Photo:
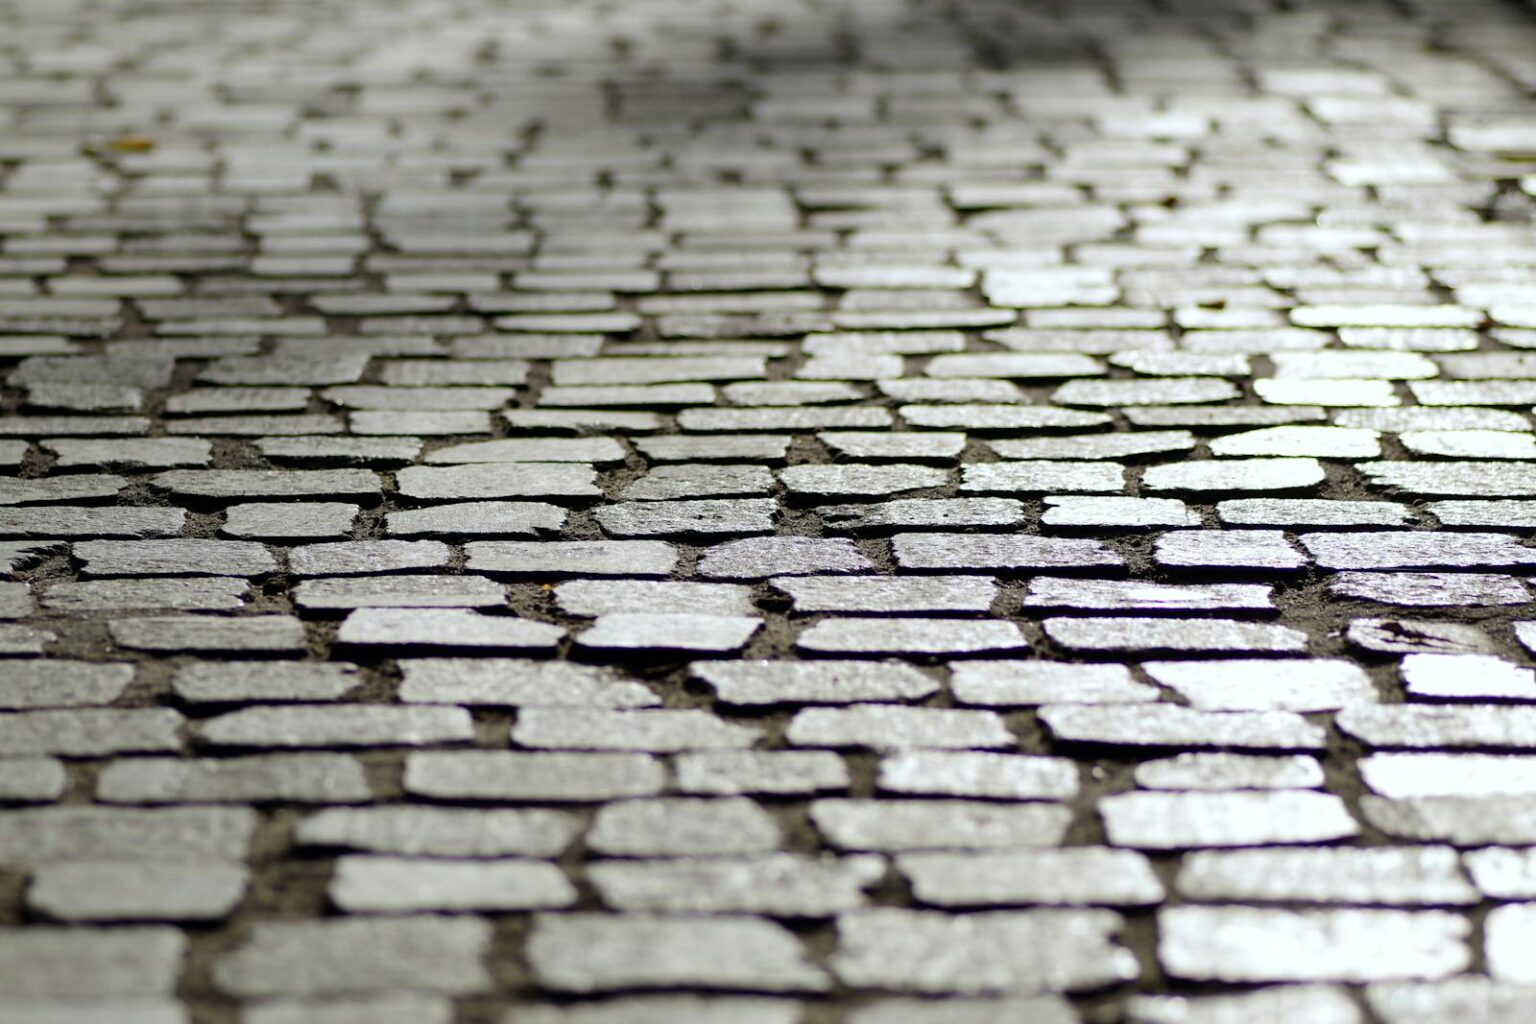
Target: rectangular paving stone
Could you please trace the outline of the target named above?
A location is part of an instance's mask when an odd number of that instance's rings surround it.
[[[151,478],[151,483],[178,496],[199,499],[222,500],[311,497],[334,498],[374,498],[382,492],[381,478],[372,471],[353,469],[313,470],[259,469],[216,470],[171,470]]]
[[[676,791],[684,793],[720,795],[760,794],[769,795],[808,795],[817,793],[846,791],[850,783],[849,772],[842,759],[831,751],[784,751],[718,750],[679,753],[673,760]]]
[[[207,416],[167,421],[165,428],[168,433],[175,435],[214,436],[256,436],[267,435],[312,436],[343,434],[346,425],[339,418],[323,414],[295,415]],[[355,423],[354,429],[361,429]]]
[[[1498,533],[1473,533],[1437,534],[1413,531],[1397,532],[1302,534],[1297,538],[1320,568],[1340,570],[1475,568],[1518,568],[1536,563],[1536,549],[1527,548],[1514,537]]]
[[[1473,700],[1527,700],[1536,698],[1536,673],[1493,656],[1477,654],[1408,654],[1400,664],[1400,675],[1405,689],[1411,696],[1428,699]]]
[[[1531,801],[1527,795],[1496,794],[1491,795],[1411,797],[1391,800],[1369,795],[1362,797],[1360,806],[1364,819],[1374,827],[1395,838],[1421,842],[1444,842],[1459,846],[1482,846],[1492,844],[1536,844],[1536,816],[1531,813]]]
[[[312,437],[263,437],[254,442],[257,449],[268,458],[277,463],[292,462],[298,463],[389,466],[403,465],[414,461],[424,445],[414,439]]]
[[[1407,505],[1386,501],[1349,501],[1314,499],[1252,498],[1218,502],[1217,514],[1224,525],[1292,528],[1301,527],[1381,527],[1408,526],[1413,524],[1412,512]]]
[[[792,746],[855,747],[894,749],[911,747],[964,748],[1006,748],[1014,746],[1016,740],[996,714],[989,711],[924,708],[872,704],[837,708],[812,708],[798,711],[787,727],[785,738]]]
[[[1052,394],[1052,401],[1065,405],[1080,405],[1096,407],[1153,405],[1158,406],[1195,404],[1224,401],[1239,397],[1239,390],[1230,382],[1222,379],[1193,377],[1175,378],[1160,379],[1104,380],[1072,380],[1057,388]]]
[[[533,1006],[512,1011],[529,1024],[660,1024],[666,1020],[684,1024],[793,1024],[800,1005],[791,999],[758,996],[702,995],[642,995],[621,997],[564,1005],[557,1004]]]
[[[116,475],[91,473],[56,477],[21,478],[17,477],[0,477],[0,506],[63,503],[75,501],[113,498],[128,484],[127,479]]]
[[[896,498],[873,504],[822,506],[816,510],[828,532],[860,534],[909,529],[935,529],[952,530],[958,527],[1004,527],[1017,526],[1025,521],[1024,502],[1015,499],[1001,498]]]
[[[1305,791],[1279,790],[1258,792],[1136,792],[1117,794],[1100,800],[1098,809],[1111,845],[1155,850],[1328,842],[1357,835],[1360,829],[1338,796]]]
[[[725,721],[701,709],[680,709],[613,711],[567,708],[533,707],[522,711],[512,731],[513,743],[543,749],[594,750],[641,750],[660,753],[700,749],[742,748],[754,745],[760,736],[758,729]]]
[[[821,654],[920,654],[951,655],[1028,649],[1028,642],[1013,623],[998,621],[971,621],[934,618],[893,618],[885,619],[841,618],[818,621],[801,633],[796,642],[798,650]]]
[[[120,999],[171,994],[177,987],[187,949],[186,936],[174,928],[157,926],[104,929],[37,926],[0,934],[0,991],[8,1001],[55,997]]]
[[[1346,571],[1329,578],[1328,587],[1331,594],[1353,599],[1407,607],[1507,606],[1526,604],[1531,594],[1523,581],[1508,575],[1492,573],[1454,572],[1366,572]]]
[[[1368,746],[1376,748],[1418,748],[1422,749],[1476,747],[1531,748],[1536,745],[1536,707],[1488,705],[1379,705],[1347,708],[1338,715],[1336,721],[1341,730]]]
[[[466,545],[468,571],[545,578],[552,576],[623,576],[664,577],[673,573],[678,561],[678,551],[671,543],[649,540],[557,541],[535,542],[496,541],[475,542]]]
[[[418,570],[446,569],[450,554],[447,545],[436,541],[368,540],[304,545],[288,549],[287,558],[290,572],[302,576],[374,575],[384,573]]]
[[[1325,476],[1322,466],[1315,458],[1249,458],[1196,461],[1150,467],[1143,473],[1142,486],[1145,491],[1159,493],[1264,492],[1309,490],[1323,483]]]
[[[1259,988],[1238,994],[1189,996],[1136,995],[1127,1004],[1128,1024],[1234,1024],[1255,1019],[1306,1020],[1315,1024],[1362,1024],[1362,1013],[1345,988],[1324,984],[1283,984]]]
[[[88,806],[56,807],[6,810],[6,828],[0,835],[0,862],[14,869],[60,862],[116,860],[156,862],[243,861],[256,825],[256,814],[246,807],[126,808]]]
[[[674,501],[621,502],[598,509],[595,516],[605,532],[614,537],[683,536],[707,536],[765,534],[773,532],[778,505],[771,497],[750,499],[710,499]]]
[[[131,539],[153,537],[173,537],[180,533],[185,525],[186,513],[179,509],[114,507],[63,506],[52,505],[46,507],[0,508],[0,537],[75,537]]]
[[[1476,888],[1483,896],[1498,899],[1529,899],[1536,888],[1536,869],[1530,849],[1491,847],[1464,853],[1462,860]]]
[[[706,577],[728,579],[759,579],[779,575],[810,575],[824,573],[844,573],[868,571],[874,567],[850,540],[787,536],[754,538],[714,545],[703,551],[698,564],[698,573]]]
[[[506,595],[503,587],[494,581],[478,577],[446,576],[356,576],[302,580],[293,587],[293,601],[299,608],[313,610],[350,610],[362,608],[497,608],[506,605]]]
[[[351,855],[338,858],[328,891],[331,902],[346,913],[392,913],[479,911],[503,912],[561,908],[573,903],[577,892],[557,866],[543,861],[519,859],[468,861],[400,857]]]
[[[0,714],[0,755],[7,757],[41,755],[57,755],[67,757],[94,757],[127,752],[154,752],[177,750],[181,744],[179,733],[184,720],[178,712],[167,708],[73,708],[65,710],[35,710]]]
[[[1492,430],[1461,429],[1437,431],[1405,431],[1399,435],[1399,441],[1408,452],[1418,455],[1476,459],[1536,459],[1536,439],[1531,434]]]
[[[180,652],[237,652],[278,655],[295,655],[304,653],[304,630],[300,621],[292,616],[273,614],[238,617],[221,617],[188,615],[118,619],[108,622],[108,629],[114,643],[122,647],[138,650]]]
[[[1125,704],[1099,706],[1063,704],[1042,706],[1039,718],[1059,741],[1129,746],[1230,747],[1253,749],[1322,749],[1325,733],[1295,713],[1280,711],[1211,712],[1164,704],[1153,706]]]
[[[1357,704],[1376,703],[1380,697],[1369,676],[1359,666],[1342,659],[1247,659],[1227,661],[1152,661],[1143,663],[1142,668],[1154,682],[1178,692],[1194,708],[1210,711],[1248,711],[1279,710],[1305,712],[1332,710]]]
[[[1527,530],[1536,524],[1536,502],[1521,500],[1449,500],[1425,503],[1425,510],[1434,516],[1444,527],[1476,527],[1496,529]]]
[[[1299,425],[1270,427],[1222,436],[1209,442],[1208,446],[1212,455],[1219,458],[1238,457],[1308,457],[1334,459],[1378,458],[1381,453],[1378,432],[1369,429],[1334,426]]]
[[[1308,642],[1306,634],[1286,626],[1226,619],[1166,619],[1138,617],[1047,618],[1044,623],[1046,634],[1053,642],[1074,651],[1154,651],[1294,653],[1305,652]]]
[[[1070,991],[1095,989],[1134,977],[1138,970],[1133,955],[1113,938],[1123,923],[1118,913],[1100,910],[1002,911],[956,916],[930,911],[878,908],[845,913],[837,918],[838,946],[830,964],[838,979],[849,986],[935,994],[969,994],[1012,991]]]
[[[1117,567],[1123,564],[1121,556],[1099,541],[1012,535],[998,536],[938,533],[934,534],[898,534],[892,541],[895,558],[901,568],[911,570],[990,571],[1030,569]]]
[[[1115,433],[1020,439],[989,439],[986,445],[1004,459],[1045,460],[1117,459],[1142,455],[1189,451],[1196,446],[1196,438],[1188,431],[1143,432]]]
[[[651,707],[661,702],[643,683],[627,679],[616,670],[561,662],[493,658],[479,659],[434,658],[401,660],[403,676],[398,698],[409,703],[513,707],[546,705],[597,708]]]
[[[1465,970],[1472,958],[1467,943],[1469,927],[1464,917],[1446,912],[1348,909],[1296,911],[1230,907],[1178,907],[1159,911],[1159,960],[1173,976],[1200,981],[1246,982],[1265,981],[1328,981],[1357,982],[1402,978],[1440,978]]]
[[[283,540],[346,537],[351,533],[354,521],[361,510],[359,505],[336,502],[314,502],[310,503],[249,503],[232,506],[226,510],[225,522],[221,532],[228,536],[264,540]]]
[[[474,735],[468,712],[459,707],[401,707],[385,705],[331,705],[327,706],[281,706],[244,708],[197,722],[193,735],[200,744],[219,747],[261,747],[284,748],[325,747],[413,746],[467,741]]]
[[[779,471],[780,481],[790,494],[798,496],[841,496],[874,497],[942,487],[949,483],[949,474],[943,468],[911,464],[837,464],[804,464],[788,466]]]
[[[1201,526],[1201,515],[1179,499],[1101,496],[1048,495],[1043,499],[1047,507],[1040,520],[1042,525],[1061,528],[1106,528],[1120,530],[1140,530],[1160,527]]]
[[[1324,785],[1323,771],[1317,759],[1301,755],[1276,756],[1223,753],[1182,753],[1173,757],[1139,763],[1134,770],[1134,779],[1138,787],[1161,790],[1230,790],[1317,789]]]
[[[360,353],[347,353],[331,357],[257,356],[219,359],[208,365],[198,376],[199,381],[214,384],[252,386],[317,386],[352,383],[360,378],[368,362],[368,355]]]
[[[492,982],[482,960],[490,941],[490,924],[478,918],[422,916],[314,921],[259,922],[252,927],[241,944],[221,956],[213,966],[213,982],[220,991],[240,997],[279,995],[366,994],[382,990],[468,994],[486,991]],[[354,956],[357,948],[370,949],[369,957]]]
[[[559,530],[565,523],[568,513],[557,506],[539,502],[517,502],[488,501],[484,502],[466,502],[385,513],[386,532],[393,536],[489,537],[505,536],[534,536]]]
[[[1010,403],[1023,403],[1024,396],[1018,385],[1005,380],[990,378],[956,378],[940,379],[918,378],[876,380],[875,385],[880,394],[902,403],[918,403],[920,408],[933,408],[927,403],[984,404],[995,406]]]
[[[0,678],[0,707],[9,710],[100,706],[110,704],[120,696],[133,680],[134,666],[126,663],[103,663],[64,659],[9,662]]]
[[[1103,364],[1098,360],[1076,353],[989,353],[939,354],[929,361],[924,372],[930,376],[944,378],[980,378],[999,377],[1019,380],[1101,376],[1106,372]]]
[[[333,999],[265,999],[247,1005],[243,1011],[242,1024],[344,1024],[347,1017],[362,1014],[375,1024],[450,1024],[452,1017],[452,1003],[445,997],[406,993],[378,996],[356,996]]]
[[[750,357],[692,357],[658,358],[653,357],[641,359],[593,359],[556,361],[552,368],[554,382],[558,385],[608,384],[638,384],[683,381],[732,380],[759,378],[766,376],[764,359]]]
[[[336,634],[337,644],[388,649],[479,649],[499,651],[534,651],[551,652],[566,633],[562,627],[517,617],[481,614],[461,607],[363,607],[349,613]],[[462,598],[455,597],[455,604],[463,603]]]
[[[1280,849],[1195,852],[1184,858],[1174,887],[1188,899],[1205,902],[1286,902],[1404,906],[1452,906],[1473,904],[1481,897],[1463,875],[1457,851],[1447,846],[1417,846],[1413,847]]]
[[[30,584],[22,582],[0,582],[0,619],[20,619],[30,616],[34,610],[34,604]]]
[[[934,432],[825,432],[818,435],[817,439],[837,454],[850,458],[881,460],[922,460],[949,461],[959,456],[966,442],[965,434]]]
[[[711,408],[694,407],[682,410],[677,417],[678,427],[684,431],[732,433],[748,431],[780,432],[785,431],[849,430],[881,429],[892,425],[892,415],[884,408],[868,407],[767,407]]]
[[[877,784],[881,791],[907,794],[1018,800],[1067,800],[1078,793],[1078,778],[1076,766],[1065,759],[977,752],[911,750],[888,755],[880,760]]]
[[[1503,794],[1523,794],[1536,791],[1536,759],[1526,755],[1449,753],[1436,751],[1421,753],[1392,753],[1374,754],[1361,759],[1359,769],[1362,778],[1372,791],[1390,798],[1409,798],[1425,796],[1450,796],[1473,797]]]
[[[815,704],[844,704],[876,700],[913,701],[937,692],[939,684],[915,668],[896,662],[805,662],[764,660],[743,662],[723,661],[694,662],[690,667],[691,673],[711,686],[721,702],[734,705]]]
[[[361,850],[412,857],[491,857],[506,856],[555,857],[570,844],[579,832],[578,822],[570,813],[542,810],[471,810],[414,806],[380,806],[364,808],[329,808],[304,819],[297,828],[294,840],[301,845]]]
[[[661,501],[709,496],[761,496],[769,494],[773,487],[773,474],[765,465],[725,465],[685,463],[681,465],[661,465],[652,467],[644,476],[625,487],[619,496],[628,501]]]
[[[993,849],[1060,845],[1073,816],[1069,809],[1052,804],[999,803],[961,800],[820,799],[810,804],[810,820],[831,846],[843,850],[887,852],[934,849]]]
[[[651,755],[640,753],[576,753],[485,751],[445,751],[413,753],[407,759],[403,785],[408,793],[440,799],[534,802],[600,802],[623,797],[652,795],[661,791],[667,775],[665,767]]]
[[[1079,411],[1050,406],[957,403],[953,404],[912,404],[900,406],[897,411],[907,426],[931,429],[983,432],[998,431],[1013,433],[1041,430],[1091,429],[1109,424],[1112,418],[1103,413]],[[884,426],[885,422],[873,422],[856,426]]]
[[[1479,407],[1435,407],[1411,406],[1399,408],[1369,408],[1340,410],[1332,414],[1332,421],[1339,425],[1392,432],[1477,429],[1481,430],[1524,431],[1530,425],[1526,418],[1510,411]]]
[[[1271,572],[1292,572],[1307,566],[1307,559],[1288,543],[1280,530],[1225,530],[1221,531],[1181,530],[1163,534],[1155,541],[1154,560],[1160,565],[1171,568],[1194,569],[1237,569]]]
[[[1123,467],[1119,463],[1097,461],[1084,462],[1030,460],[1026,461],[971,464],[962,467],[961,493],[1002,494],[1034,493],[1067,494],[1078,492],[1120,492],[1125,488]]]
[[[1255,427],[1328,422],[1328,414],[1318,405],[1289,404],[1284,406],[1248,406],[1216,405],[1132,406],[1123,410],[1126,420],[1135,428],[1185,428],[1193,430],[1234,427]]]
[[[1441,462],[1378,461],[1357,463],[1356,468],[1372,486],[1416,497],[1525,498],[1536,497],[1536,483],[1518,463],[1469,461]]]
[[[601,855],[636,857],[730,855],[772,852],[781,842],[780,829],[761,806],[743,797],[725,797],[717,799],[677,798],[620,801],[600,807],[585,838],[589,849]]]
[[[624,462],[624,449],[616,439],[602,437],[562,438],[530,437],[464,443],[437,448],[427,454],[424,460],[428,465],[453,465],[495,463],[570,463],[592,465],[614,465]]]
[[[400,493],[407,498],[431,501],[455,501],[505,498],[600,497],[601,493],[594,484],[595,469],[583,464],[554,463],[550,464],[498,463],[466,466],[411,466],[398,472],[396,478]]]
[[[259,576],[277,572],[277,562],[262,545],[253,542],[192,539],[134,541],[92,541],[76,543],[73,554],[83,564],[82,573],[94,576],[191,575]]]
[[[952,665],[951,688],[958,703],[985,706],[1023,706],[1058,703],[1110,704],[1155,702],[1160,698],[1156,688],[1135,681],[1123,665],[1033,661],[986,660]]]
[[[341,698],[362,681],[356,666],[348,663],[292,663],[196,662],[179,667],[171,681],[172,691],[183,701],[200,704],[329,701]]]
[[[39,654],[51,643],[58,639],[58,634],[44,629],[35,629],[30,626],[20,626],[9,623],[0,623],[0,654]]]
[[[123,759],[106,766],[98,780],[98,799],[110,803],[280,802],[310,803],[361,802],[371,799],[371,790],[363,775],[362,767],[353,757],[325,753],[180,760],[167,758]]]
[[[67,773],[62,762],[52,757],[19,757],[6,759],[0,766],[0,799],[21,803],[45,803],[55,801],[62,797],[68,786]]]
[[[885,873],[884,861],[878,857],[816,858],[794,854],[771,854],[763,856],[708,860],[688,859],[640,862],[612,861],[591,864],[587,870],[605,905],[624,913],[752,913],[795,918],[824,917],[865,905],[861,890],[872,885]]]
[[[612,579],[569,580],[555,587],[556,599],[562,610],[573,615],[593,617],[618,612],[651,612],[665,614],[709,614],[742,616],[756,614],[750,587],[734,584]]]
[[[685,436],[661,436],[634,440],[635,446],[649,461],[660,463],[707,461],[738,461],[767,464],[783,461],[791,440],[788,435],[750,434],[737,436],[719,435],[706,438]],[[637,498],[638,494],[626,493],[626,497]]]
[[[249,872],[241,865],[212,863],[153,864],[114,862],[72,862],[44,866],[34,873],[26,898],[30,909],[54,920],[74,922],[147,921],[217,921],[226,918],[243,897]]]
[[[526,949],[535,978],[541,987],[560,992],[583,993],[683,987],[722,990],[809,992],[826,990],[831,984],[825,973],[809,961],[799,940],[784,927],[759,918],[742,916],[701,917],[634,914],[617,915],[582,913],[536,916]]]
[[[736,616],[689,613],[614,612],[599,616],[589,628],[575,637],[575,644],[584,651],[658,653],[676,651],[723,654],[740,650],[763,625],[762,619],[752,616]]]
[[[1093,847],[1075,847],[1067,849],[977,853],[906,853],[896,858],[896,868],[912,887],[916,900],[923,904],[948,908],[964,908],[1033,905],[1081,906],[1085,905],[1154,906],[1164,899],[1164,890],[1146,857],[1132,851]]]
[[[1406,1024],[1414,1020],[1446,1019],[1478,1020],[1490,1024],[1514,1024],[1523,1019],[1536,992],[1530,984],[1495,980],[1470,974],[1434,982],[1379,982],[1366,987],[1366,1000],[1372,1011],[1386,1024]]]
[[[1070,579],[1066,578],[1036,577],[1029,582],[1022,604],[1026,608],[1074,608],[1098,610],[1188,611],[1223,610],[1271,611],[1275,608],[1270,587],[1256,584],[1196,584],[1174,585],[1135,581]]]
[[[165,438],[94,439],[45,438],[39,442],[44,449],[55,454],[55,468],[95,468],[101,466],[164,468],[187,466],[207,466],[212,461],[211,444],[207,441],[194,438]]]
[[[0,436],[34,438],[79,436],[88,437],[108,437],[112,436],[135,437],[149,434],[152,420],[141,416],[33,415],[11,415],[0,421]],[[5,325],[0,320],[0,330]]]

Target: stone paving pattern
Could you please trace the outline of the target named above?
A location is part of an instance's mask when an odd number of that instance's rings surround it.
[[[1374,1024],[1530,1021],[1536,1014],[1536,430],[1536,14],[1503,0],[1113,2],[745,0],[514,3],[497,0],[0,1],[0,1024]]]

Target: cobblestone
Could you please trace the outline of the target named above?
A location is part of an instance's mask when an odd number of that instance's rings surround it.
[[[633,914],[619,916],[587,914],[536,917],[528,949],[533,972],[542,985],[560,991],[589,993],[640,988],[699,987],[713,989],[763,991],[818,991],[830,986],[825,974],[806,960],[800,942],[784,928],[758,918],[725,916],[713,918]]]

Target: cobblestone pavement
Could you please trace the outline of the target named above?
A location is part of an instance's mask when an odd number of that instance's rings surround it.
[[[0,1024],[1410,1024],[1536,1019],[1536,545],[1536,234],[1536,15],[1495,0],[1312,3],[747,0],[264,2],[0,0],[0,756]]]

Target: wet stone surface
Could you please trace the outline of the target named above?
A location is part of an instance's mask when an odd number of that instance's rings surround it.
[[[1536,541],[1535,18],[1526,3],[968,3],[404,0],[200,5],[0,2],[0,1021],[9,1024],[1406,1024],[1536,1019]]]

